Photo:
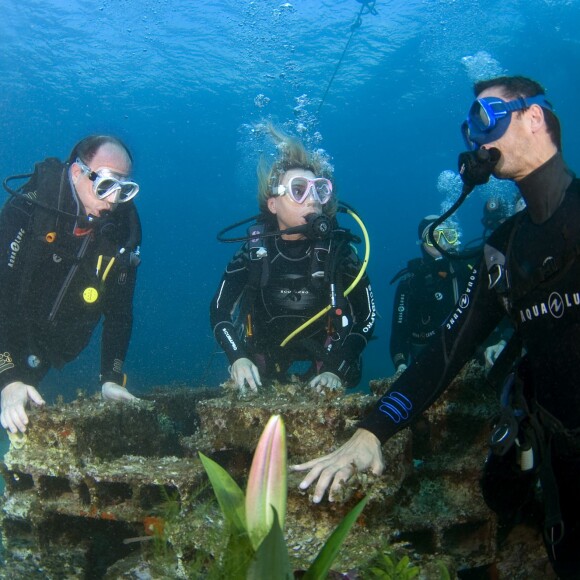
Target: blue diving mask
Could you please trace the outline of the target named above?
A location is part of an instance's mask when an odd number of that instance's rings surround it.
[[[487,97],[476,99],[471,106],[466,120],[461,127],[462,134],[467,147],[471,150],[475,150],[483,145],[497,140],[504,135],[511,121],[511,113],[529,108],[532,104],[537,104],[548,110],[553,111],[552,105],[546,100],[545,95],[537,95],[532,97],[520,98],[510,101],[505,101],[498,97]]]

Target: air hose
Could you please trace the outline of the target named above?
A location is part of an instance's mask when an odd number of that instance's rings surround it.
[[[352,209],[341,202],[344,207],[340,207],[339,210],[350,215],[358,224],[362,231],[365,242],[365,253],[360,270],[356,277],[344,293],[345,298],[351,293],[361,280],[367,268],[370,254],[370,242],[367,230],[363,222],[357,214]],[[330,304],[324,308],[292,332],[281,342],[280,346],[284,347],[297,335],[330,311],[334,305]]]

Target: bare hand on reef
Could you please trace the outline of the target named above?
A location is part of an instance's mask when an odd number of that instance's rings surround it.
[[[375,435],[364,429],[358,429],[351,438],[341,447],[332,453],[317,459],[302,464],[290,466],[293,471],[310,471],[300,484],[300,489],[304,490],[317,480],[313,498],[313,503],[319,503],[330,486],[328,494],[329,502],[339,498],[342,484],[350,479],[356,471],[364,471],[370,469],[376,475],[380,475],[385,467],[381,449],[381,444]]]
[[[0,420],[2,427],[8,430],[12,433],[19,431],[23,433],[26,431],[26,427],[29,421],[25,409],[29,401],[40,406],[46,404],[37,389],[20,381],[16,381],[5,386],[1,393],[1,411]]]
[[[240,358],[231,365],[230,374],[236,385],[241,392],[245,392],[245,384],[247,383],[251,390],[255,392],[257,391],[258,386],[262,386],[259,371],[255,364],[249,358]]]

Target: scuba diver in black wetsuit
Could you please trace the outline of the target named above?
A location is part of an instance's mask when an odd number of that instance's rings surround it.
[[[269,171],[261,165],[259,173],[259,206],[261,211],[256,224],[249,228],[250,237],[224,241],[247,240],[227,267],[210,306],[210,321],[216,339],[227,355],[231,365],[231,375],[238,388],[244,389],[246,383],[254,391],[260,386],[263,377],[286,380],[289,368],[297,361],[307,361],[309,368],[302,376],[315,389],[355,386],[359,382],[361,373],[361,353],[372,336],[375,320],[375,309],[370,283],[350,243],[355,239],[348,231],[339,227],[335,219],[338,204],[334,193],[331,174],[320,157],[305,150],[301,143],[270,128],[282,154]],[[237,324],[233,317],[237,309]]]
[[[452,260],[442,255],[433,245],[428,236],[429,227],[439,216],[429,215],[422,219],[418,227],[418,237],[421,248],[422,257],[410,261],[405,269],[398,273],[390,283],[400,280],[397,286],[394,300],[390,344],[391,359],[397,372],[403,372],[436,332],[456,303],[469,278],[472,268],[468,260]],[[460,242],[457,228],[450,224],[442,223],[435,229],[434,234],[438,243],[446,249],[458,246]]]
[[[45,403],[36,387],[51,367],[59,368],[74,359],[87,345],[98,322],[104,316],[101,347],[101,381],[103,399],[136,399],[124,387],[125,378],[122,369],[132,330],[132,306],[141,237],[141,226],[133,199],[140,187],[128,178],[132,168],[132,158],[126,146],[115,137],[94,135],[85,138],[75,146],[67,163],[51,158],[36,164],[35,173],[7,177],[3,185],[11,195],[0,213],[0,320],[0,354],[1,424],[12,433],[25,432],[28,419],[25,409],[30,401],[40,406]],[[15,191],[8,183],[24,179],[28,180]]]
[[[518,367],[524,384],[513,392],[517,409],[512,409],[511,420],[499,424],[491,439],[496,453],[490,455],[482,482],[485,497],[493,506],[514,504],[491,498],[495,494],[508,493],[511,500],[523,501],[536,491],[535,481],[540,483],[545,514],[544,535],[548,556],[559,578],[579,578],[580,567],[580,309],[580,182],[566,166],[561,153],[560,124],[540,84],[524,77],[503,77],[475,83],[476,99],[462,128],[471,151],[459,155],[460,172],[465,185],[459,204],[475,186],[486,182],[490,175],[515,182],[528,207],[511,217],[494,232],[485,245],[483,262],[475,269],[461,299],[437,335],[403,374],[393,383],[348,442],[329,455],[292,467],[309,473],[299,486],[304,490],[317,481],[313,499],[319,503],[328,488],[331,501],[354,472],[369,469],[378,474],[385,468],[380,445],[406,426],[435,401],[494,328],[506,315],[519,335],[526,353],[525,362]]]
[[[390,284],[399,279],[394,301],[390,343],[390,353],[396,372],[402,372],[427,344],[430,338],[436,335],[440,327],[454,307],[467,284],[475,263],[482,257],[474,256],[470,259],[462,259],[458,229],[451,223],[441,223],[434,230],[435,241],[446,253],[441,253],[429,238],[428,231],[439,216],[429,215],[422,219],[418,227],[418,242],[421,246],[422,257],[411,260],[406,268],[397,274]],[[501,198],[491,197],[485,203],[482,221],[484,228],[482,241],[511,215],[507,203]],[[512,329],[502,326],[491,335],[479,357],[488,371],[503,349]],[[478,242],[483,253],[483,242],[478,238]]]

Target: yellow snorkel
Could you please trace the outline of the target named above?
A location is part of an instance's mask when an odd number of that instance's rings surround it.
[[[360,270],[356,277],[350,285],[344,292],[344,297],[348,296],[362,279],[367,268],[370,254],[370,242],[367,230],[363,222],[357,214],[349,207],[344,204],[338,210],[349,214],[358,224],[362,231],[365,242],[365,253]],[[281,347],[286,346],[293,338],[328,312],[335,306],[335,298],[334,290],[332,287],[331,292],[331,303],[289,334],[280,344]]]

